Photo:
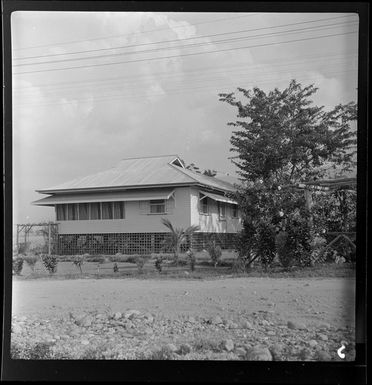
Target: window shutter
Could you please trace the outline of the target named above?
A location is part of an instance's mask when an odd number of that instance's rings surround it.
[[[144,215],[149,213],[149,201],[139,201],[139,211],[141,215]]]

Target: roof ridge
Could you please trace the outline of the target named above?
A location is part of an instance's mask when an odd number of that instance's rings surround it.
[[[185,169],[181,167],[176,166],[173,164],[172,163],[168,163],[168,166],[170,166],[176,170],[182,172],[182,174],[186,175],[187,176],[196,182],[200,183],[199,182],[196,178],[194,178],[186,173],[187,172],[184,172]],[[189,169],[188,171],[190,171]]]
[[[156,158],[171,157],[175,157],[179,158],[180,157],[176,154],[169,154],[167,155],[150,156],[137,157],[123,158],[119,161],[123,160],[140,159]]]

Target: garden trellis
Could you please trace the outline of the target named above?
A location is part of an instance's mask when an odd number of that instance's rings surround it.
[[[315,192],[332,193],[337,190],[344,194],[348,191],[356,191],[356,183],[357,185],[356,177],[349,177],[347,178],[341,178],[327,179],[305,182],[284,186],[284,188],[291,188],[297,191],[303,191],[305,197],[307,209],[311,212],[313,205],[313,193]],[[356,250],[355,240],[356,236],[356,231],[347,231],[344,225],[339,231],[328,232],[328,235],[334,238],[324,247],[323,253],[337,244],[342,239],[346,240],[351,246],[354,251]],[[311,225],[313,220],[311,215],[309,220]]]
[[[48,251],[49,256],[52,250],[52,246],[53,240],[57,236],[58,232],[58,224],[51,222],[46,222],[44,223],[37,223],[17,224],[17,239],[16,237],[17,254],[21,253],[20,252],[20,239],[23,233],[24,244],[24,248],[26,248],[29,241],[29,235],[31,230],[36,227],[40,227],[43,229],[47,229]]]

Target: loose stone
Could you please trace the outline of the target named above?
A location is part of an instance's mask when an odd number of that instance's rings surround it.
[[[327,335],[323,334],[318,334],[318,338],[323,341],[327,341],[328,339]]]
[[[290,329],[304,329],[302,330],[308,329],[305,327],[307,326],[302,323],[295,321],[288,321],[287,326]]]
[[[230,352],[231,351],[234,349],[234,342],[230,339],[228,339],[224,341],[224,348],[228,351]]]
[[[268,348],[264,347],[257,346],[252,348],[248,350],[245,358],[248,360],[255,361],[272,361],[272,356]]]

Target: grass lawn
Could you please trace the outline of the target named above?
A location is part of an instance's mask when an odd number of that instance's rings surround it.
[[[225,251],[222,256],[221,262],[215,269],[207,253],[201,252],[196,254],[196,261],[195,270],[191,271],[186,255],[181,255],[178,267],[173,262],[171,256],[162,263],[162,271],[158,272],[155,267],[155,258],[148,259],[141,271],[135,263],[123,261],[129,256],[119,257],[110,261],[108,255],[103,263],[89,261],[90,258],[94,259],[94,256],[88,257],[88,261],[84,262],[81,273],[78,267],[72,263],[73,256],[60,256],[56,273],[50,275],[39,259],[35,266],[34,271],[24,262],[22,271],[20,276],[13,276],[17,279],[36,279],[41,278],[66,279],[89,278],[124,278],[129,277],[146,279],[147,278],[165,279],[169,278],[192,279],[208,279],[219,278],[228,276],[235,277],[241,276],[282,278],[289,277],[296,277],[300,278],[313,277],[353,277],[355,274],[355,268],[352,264],[346,263],[341,264],[329,263],[304,268],[294,267],[290,270],[286,270],[279,266],[272,267],[266,271],[259,266],[254,267],[248,272],[243,272],[236,269],[234,263],[236,256],[234,252]],[[118,266],[118,271],[114,273],[114,264]]]

